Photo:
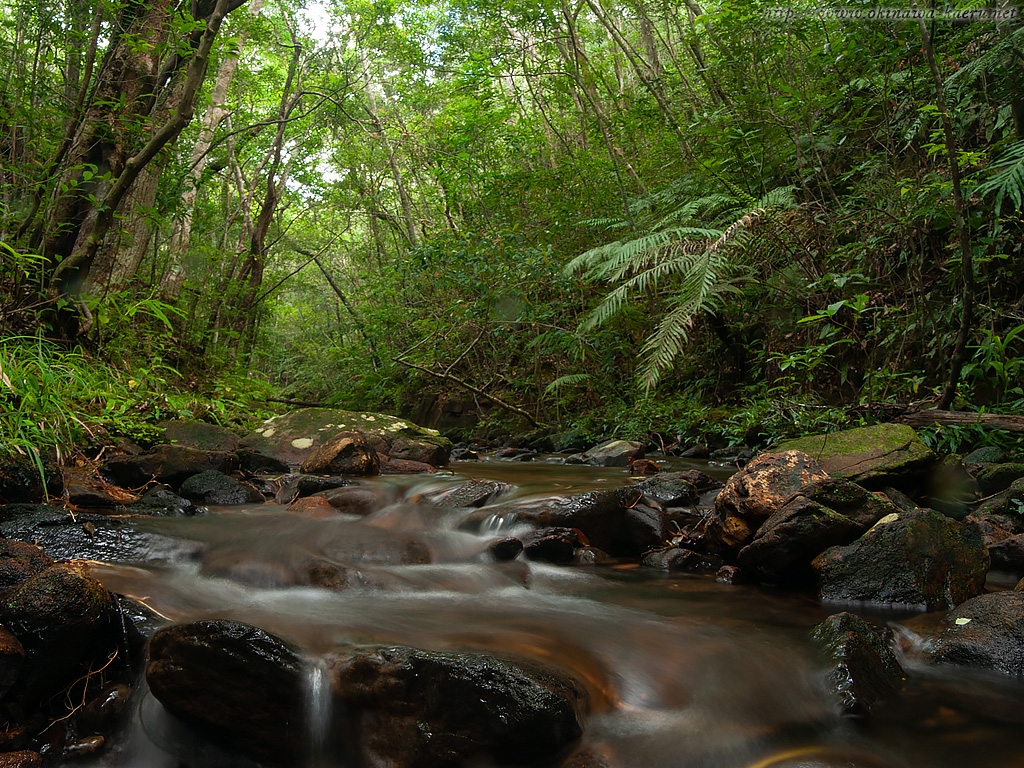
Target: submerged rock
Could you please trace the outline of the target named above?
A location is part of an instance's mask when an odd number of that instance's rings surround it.
[[[727,556],[736,552],[751,540],[761,524],[781,509],[794,493],[812,481],[827,478],[827,473],[816,461],[804,453],[793,450],[780,453],[763,454],[731,477],[716,499],[714,515],[707,525],[706,537],[709,547],[719,554]]]
[[[915,482],[930,470],[938,458],[920,439],[912,427],[900,424],[887,423],[788,440],[775,446],[774,451],[801,451],[816,458],[828,474],[845,478],[874,488],[890,485],[900,486]]]
[[[447,464],[452,442],[435,431],[420,427],[408,421],[384,414],[354,412],[328,408],[304,408],[266,420],[257,430],[241,440],[241,447],[268,456],[272,456],[293,466],[300,465],[319,447],[341,432],[357,432],[364,436],[379,455],[439,466]]]
[[[881,520],[858,540],[849,545],[829,548],[811,563],[818,574],[820,599],[829,602],[863,602],[875,604],[916,606],[929,609],[950,608],[983,592],[989,557],[977,526],[957,522],[931,510],[889,515]]]
[[[476,653],[438,653],[403,647],[359,649],[338,657],[328,668],[333,691],[343,704],[337,710],[348,715],[346,726],[357,747],[356,764],[393,766],[397,768],[453,768],[464,765],[521,766],[552,761],[570,748],[581,736],[579,715],[587,700],[583,687],[567,674],[532,662],[506,660]]]
[[[258,761],[280,766],[300,764],[305,754],[304,741],[308,733],[304,693],[306,665],[299,653],[282,639],[254,626],[226,620],[207,620],[169,627],[158,631],[151,640],[146,677],[151,692],[172,714],[198,727],[217,743],[233,748]]]
[[[844,713],[861,716],[869,714],[875,706],[899,692],[904,682],[903,670],[895,654],[865,621],[856,615],[845,612],[833,615],[811,630],[811,639],[828,660],[828,683],[841,703]]]

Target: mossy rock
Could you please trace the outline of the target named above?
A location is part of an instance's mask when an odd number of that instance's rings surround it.
[[[935,464],[937,457],[920,439],[911,426],[887,423],[877,425],[799,438],[782,442],[772,450],[779,451],[795,450],[804,452],[818,460],[828,474],[846,478],[869,487],[912,485]]]
[[[391,458],[415,461],[436,466],[446,465],[453,443],[435,430],[424,428],[394,416],[378,413],[356,412],[327,408],[304,408],[266,420],[252,433],[242,439],[240,447],[283,461],[292,466],[301,465],[317,449],[342,432],[357,432],[364,436],[377,453]]]
[[[220,451],[231,452],[238,449],[239,437],[229,429],[217,425],[191,420],[172,420],[163,422],[159,426],[163,438],[157,442],[183,446],[205,451]]]

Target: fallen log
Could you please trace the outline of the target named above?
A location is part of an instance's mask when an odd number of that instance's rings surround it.
[[[987,428],[1004,430],[1024,433],[1024,416],[992,413],[958,412],[933,409],[927,409],[919,411],[904,413],[900,419],[903,423],[916,427],[924,427],[936,424],[966,426],[979,425]]]

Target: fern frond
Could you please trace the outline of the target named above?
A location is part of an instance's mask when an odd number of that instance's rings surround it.
[[[586,382],[591,378],[590,374],[582,373],[564,375],[551,382],[544,390],[543,394],[546,395],[552,394],[563,387],[578,385]]]
[[[1018,141],[1008,147],[1001,155],[998,161],[992,168],[990,177],[975,188],[974,193],[983,196],[996,191],[995,210],[998,216],[1004,198],[1008,197],[1013,201],[1015,209],[1019,209],[1024,201],[1024,141]]]

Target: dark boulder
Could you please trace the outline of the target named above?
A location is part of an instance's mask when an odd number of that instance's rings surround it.
[[[185,499],[204,505],[234,505],[250,503],[260,503],[264,501],[263,495],[252,486],[230,477],[216,470],[209,470],[190,477],[182,483],[179,492]]]
[[[226,620],[205,620],[169,627],[158,631],[151,640],[146,676],[150,691],[172,714],[200,728],[214,741],[237,750],[258,761],[281,766],[301,764],[305,755],[304,741],[308,734],[304,692],[307,666],[299,653],[283,640],[257,627]]]
[[[983,464],[975,470],[975,477],[982,494],[987,497],[1008,489],[1015,481],[1024,477],[1024,463],[1002,463],[998,464]]]
[[[17,678],[22,668],[25,658],[25,650],[18,638],[8,631],[6,627],[0,626],[0,700],[2,700]]]
[[[457,447],[452,449],[450,456],[450,461],[479,461],[479,455],[470,449],[465,447]]]
[[[573,562],[574,554],[577,548],[587,543],[581,540],[579,532],[574,528],[553,527],[527,532],[519,537],[526,557],[531,560],[541,561],[559,564],[565,564]]]
[[[833,615],[811,630],[811,639],[827,660],[828,680],[829,686],[839,700],[845,714],[859,716],[867,715],[880,703],[898,693],[904,682],[903,670],[894,652],[865,621],[856,615],[845,612]]]
[[[792,495],[812,481],[827,478],[826,472],[813,458],[799,451],[763,454],[731,477],[715,500],[715,514],[707,525],[706,538],[709,547],[719,555],[729,556],[748,544],[762,523],[782,508]]]
[[[828,547],[851,543],[881,518],[898,511],[890,502],[877,498],[856,484],[837,478],[822,478],[812,482],[802,488],[758,528],[751,542],[738,553],[736,563],[755,580],[773,583],[813,584],[814,575],[809,563]]]
[[[974,525],[959,523],[930,509],[886,516],[859,539],[850,545],[833,547],[820,554],[811,564],[818,574],[819,598],[828,602],[862,602],[875,604],[912,606],[930,609],[949,608],[982,593],[989,564],[989,557],[978,528]]]
[[[179,495],[166,485],[159,484],[149,489],[146,493],[137,500],[124,505],[121,510],[123,514],[167,517],[193,516],[207,512],[204,508],[199,507],[192,501]]]
[[[139,488],[153,481],[176,487],[192,476],[211,469],[230,474],[238,470],[239,462],[236,454],[219,451],[205,451],[182,446],[158,445],[150,452],[139,455],[119,455],[107,459],[102,468],[102,473],[117,485],[127,488]]]
[[[678,506],[692,506],[697,504],[699,500],[699,494],[697,488],[688,474],[683,472],[665,472],[635,483],[628,487],[643,493],[645,497],[665,507]]]
[[[287,478],[275,495],[275,502],[279,504],[288,504],[299,498],[327,491],[352,485],[354,481],[350,478],[335,476],[305,475],[294,475]]]
[[[408,459],[393,458],[387,455],[380,457],[380,473],[392,475],[401,474],[415,474],[435,472],[437,468],[433,465]]]
[[[402,647],[359,649],[336,659],[327,668],[333,689],[350,721],[347,725],[361,754],[352,762],[362,765],[389,765],[398,768],[454,768],[465,765],[522,766],[552,761],[573,746],[581,734],[579,715],[585,704],[585,692],[579,683],[564,673],[532,662],[506,660],[475,653],[437,653]]]
[[[523,550],[523,544],[520,539],[513,537],[504,537],[493,542],[488,546],[488,550],[496,561],[503,562],[514,560]]]
[[[671,547],[650,552],[643,557],[643,565],[655,569],[670,572],[681,572],[703,574],[716,574],[724,564],[721,558],[715,555],[704,553],[681,547]]]
[[[454,507],[477,508],[484,506],[511,492],[515,486],[502,482],[490,480],[471,479],[453,486],[447,486],[422,493],[410,500],[416,502],[421,502],[443,507]]]
[[[491,523],[495,520],[528,524],[536,528],[553,527],[575,528],[581,531],[590,543],[614,556],[637,556],[650,547],[664,542],[651,527],[652,521],[647,519],[650,512],[633,510],[643,495],[631,488],[617,488],[566,497],[547,497],[520,499],[491,505],[469,514],[459,526],[464,529],[478,530],[485,521]],[[654,527],[660,531],[665,526],[659,521]]]
[[[1014,590],[985,594],[964,602],[944,617],[942,631],[936,639],[932,658],[936,663],[953,664],[988,669],[1019,678],[1024,677],[1024,592]]]
[[[353,432],[342,432],[329,439],[309,455],[301,465],[301,472],[317,474],[369,476],[380,474],[380,460],[376,451],[361,434]]]
[[[58,563],[7,591],[0,603],[0,620],[21,643],[25,651],[25,665],[18,682],[19,693],[33,700],[52,694],[72,677],[81,674],[80,664],[113,648],[118,614],[114,598],[100,582],[88,574],[84,566],[73,563]]]
[[[1017,534],[994,542],[988,545],[988,551],[990,556],[992,569],[1024,576],[1024,534]]]
[[[63,491],[63,476],[59,468],[48,461],[44,462],[42,475],[34,463],[25,456],[11,453],[4,453],[0,446],[0,504],[33,503],[46,501],[47,497],[53,498],[60,497]]]

